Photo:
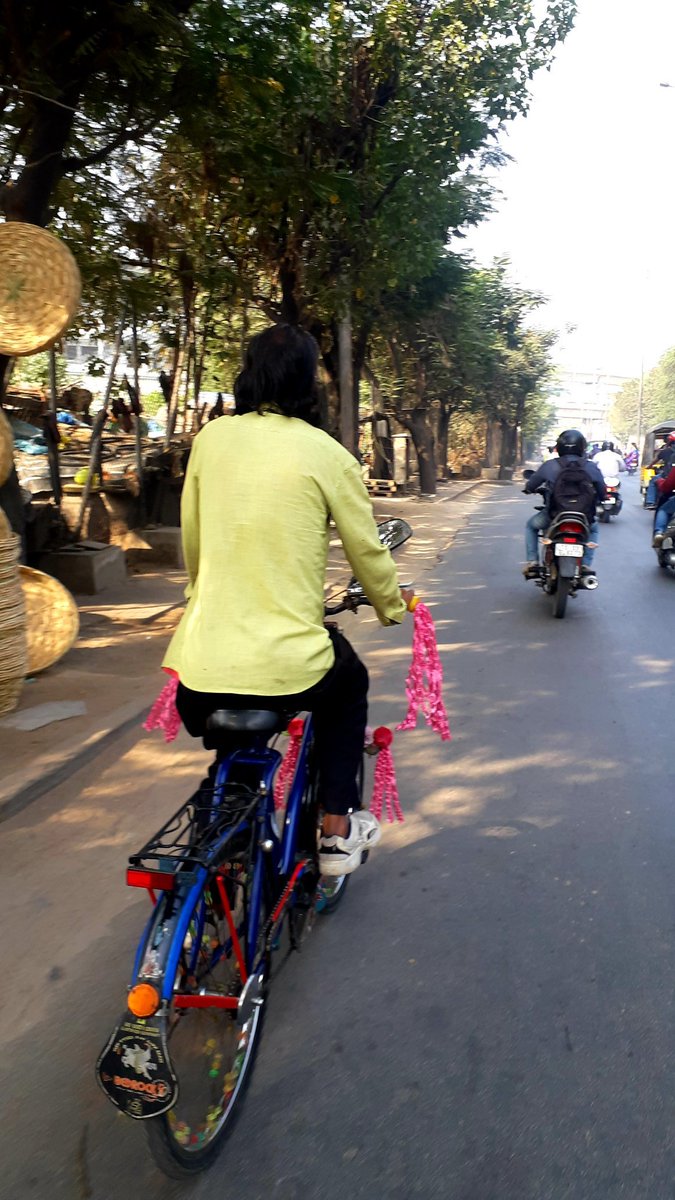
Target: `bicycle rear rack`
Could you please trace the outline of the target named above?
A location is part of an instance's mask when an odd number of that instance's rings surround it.
[[[218,866],[238,834],[250,838],[249,822],[260,802],[262,793],[257,789],[240,784],[227,784],[222,788],[205,788],[200,790],[198,803],[193,798],[182,805],[138,852],[130,855],[127,880],[132,886],[153,887],[163,890],[173,890],[176,874],[179,870],[184,881],[191,868],[213,869]]]

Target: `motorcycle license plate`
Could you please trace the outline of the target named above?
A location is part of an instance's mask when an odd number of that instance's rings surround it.
[[[555,543],[555,552],[556,556],[565,557],[583,557],[583,546],[571,544],[567,544]]]

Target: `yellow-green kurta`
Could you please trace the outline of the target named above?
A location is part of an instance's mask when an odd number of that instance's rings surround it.
[[[333,518],[351,566],[384,625],[400,622],[406,614],[391,553],[379,543],[369,498],[354,457],[326,433],[301,420],[269,412],[221,418],[209,423],[194,440],[182,496],[181,517],[184,555],[189,578],[186,609],[162,665],[176,671],[182,683],[195,691],[260,695],[291,695],[317,684],[333,664],[333,649],[323,624],[323,595],[329,539],[328,519]]]

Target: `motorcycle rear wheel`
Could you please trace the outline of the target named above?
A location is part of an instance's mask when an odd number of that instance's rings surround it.
[[[572,579],[564,578],[559,577],[557,583],[556,589],[553,595],[553,616],[561,620],[565,615],[567,600],[572,588]]]

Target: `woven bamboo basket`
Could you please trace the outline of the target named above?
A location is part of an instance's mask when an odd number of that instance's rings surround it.
[[[18,702],[27,668],[26,619],[25,609],[17,564],[20,550],[20,540],[13,535],[0,541],[0,714],[12,711]]]
[[[0,409],[0,487],[6,482],[11,472],[13,464],[13,436],[11,427],[4,413]]]
[[[81,282],[78,267],[70,251],[58,238],[40,227],[19,222],[0,223],[0,353],[12,356],[29,355],[45,349],[64,333],[77,311],[81,292]]]
[[[72,595],[57,579],[36,570],[21,565],[19,572],[26,612],[26,627],[28,662],[28,674],[32,675],[43,671],[52,666],[73,647],[79,632],[79,611]]]

